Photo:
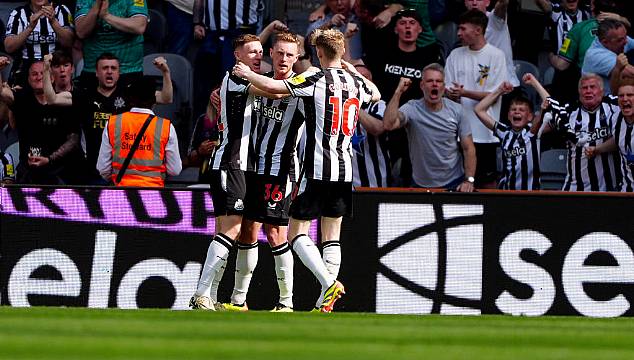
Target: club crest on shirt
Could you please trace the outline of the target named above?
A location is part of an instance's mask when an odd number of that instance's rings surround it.
[[[478,64],[479,68],[479,76],[477,82],[480,86],[484,86],[485,83],[489,75],[490,71],[490,67],[491,66],[487,65]]]
[[[234,209],[239,211],[244,210],[244,205],[242,199],[237,199],[235,203],[234,204]]]
[[[123,98],[121,97],[117,97],[114,101],[114,105],[116,109],[119,109],[124,107],[125,106],[125,102]]]
[[[294,85],[298,85],[303,83],[306,82],[306,79],[302,76],[300,74],[289,79],[288,82]]]

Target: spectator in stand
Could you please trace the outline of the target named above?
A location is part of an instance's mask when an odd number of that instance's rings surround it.
[[[385,9],[382,0],[355,0],[353,8],[356,16],[359,22],[356,24],[359,28],[361,36],[361,43],[363,54],[362,58],[371,58],[382,55],[383,50],[382,46],[377,46],[377,44],[387,44],[392,42],[394,35],[392,31],[386,27],[378,28],[373,19]]]
[[[488,12],[487,8],[490,4],[490,0],[464,0],[465,6],[467,10],[476,9],[486,14],[488,18],[488,23],[485,32],[485,36],[486,42],[501,50],[505,55],[507,75],[506,77],[511,84],[515,87],[519,87],[519,81],[515,73],[515,67],[513,61],[513,53],[508,25],[507,24],[507,11],[509,0],[498,0],[495,5],[493,12]]]
[[[78,0],[75,21],[77,35],[83,42],[83,51],[84,65],[81,76],[82,88],[91,89],[97,86],[95,77],[97,60],[103,53],[112,53],[119,59],[119,71],[121,75],[120,82],[125,85],[142,76],[143,68],[143,34],[147,26],[148,18],[148,12],[145,0],[125,0],[113,1],[112,5],[109,0]]]
[[[18,142],[18,137],[17,132],[15,129],[15,124],[13,120],[13,114],[9,111],[9,107],[6,103],[0,102],[0,150],[4,152],[8,152],[9,147],[14,144]],[[0,79],[0,86],[2,81]],[[17,158],[13,160],[18,160]]]
[[[177,54],[186,57],[188,48],[192,40],[193,26],[193,14],[194,0],[166,0],[166,17],[168,29],[167,48],[167,52]]]
[[[79,144],[79,123],[68,109],[52,106],[46,102],[43,90],[44,65],[42,61],[37,61],[32,63],[29,69],[28,86],[13,92],[5,82],[0,93],[0,101],[8,104],[15,117],[15,121],[18,132],[20,147],[20,162],[17,171],[19,183],[32,184],[48,184],[52,185],[67,184],[79,184],[83,181],[78,176],[79,169],[77,165],[83,157]],[[8,63],[8,59],[0,56],[0,70]]]
[[[47,0],[31,0],[28,4],[18,7],[11,12],[6,27],[6,36],[4,40],[5,50],[9,53],[19,53],[12,70],[14,82],[23,86],[26,82],[26,74],[32,62],[43,59],[44,55],[53,53],[58,45],[68,48],[72,46],[74,37],[72,16],[67,6],[52,3]]]
[[[583,74],[594,73],[602,77],[604,82],[604,95],[611,94],[610,83],[610,77],[617,63],[617,55],[634,49],[634,39],[627,36],[627,31],[623,23],[615,20],[607,19],[600,22],[597,31],[597,37],[592,44],[586,53],[584,60],[582,71]]]
[[[487,42],[485,36],[488,20],[487,16],[479,10],[473,9],[463,14],[459,20],[458,37],[464,46],[453,50],[448,57],[445,72],[446,83],[452,84],[447,93],[450,99],[462,104],[463,112],[470,124],[475,145],[478,162],[475,176],[476,180],[476,187],[494,188],[497,177],[497,158],[496,153],[498,139],[480,122],[474,111],[475,105],[507,79],[506,59],[502,51]],[[494,119],[500,119],[501,101],[497,100],[489,109],[489,115]]]
[[[324,29],[335,28],[345,34],[349,23],[356,24],[358,21],[352,9],[352,0],[326,0],[326,5],[328,9],[328,13],[323,18],[311,23],[308,27],[305,38],[309,38],[315,29]],[[349,46],[345,50],[348,57],[355,59],[361,58],[362,53],[361,38],[361,34],[357,31],[349,40]],[[319,66],[319,62],[314,47],[311,47],[311,59],[314,66]]]
[[[209,174],[211,157],[216,148],[219,144],[219,132],[217,127],[218,117],[219,113],[217,109],[220,105],[214,106],[212,97],[214,93],[212,91],[212,95],[206,109],[205,113],[199,116],[195,124],[188,149],[188,155],[183,166],[198,166],[200,170],[198,182],[204,184],[209,184],[210,179]]]
[[[15,175],[15,167],[13,158],[11,154],[3,152],[4,151],[0,150],[0,184],[4,185],[6,184],[10,184],[14,183],[16,178]]]
[[[194,70],[194,114],[200,114],[204,112],[211,90],[219,86],[226,72],[231,69],[235,62],[233,41],[243,34],[256,34],[259,21],[261,17],[262,0],[254,0],[218,1],[212,0],[194,0],[193,18],[194,28],[194,39],[203,41],[195,59]]]
[[[471,134],[470,122],[465,117],[461,106],[444,97],[445,89],[444,70],[440,64],[431,64],[423,69],[423,79],[420,85],[423,92],[423,98],[409,101],[399,108],[400,97],[413,82],[407,78],[401,78],[398,86],[387,106],[384,117],[384,126],[388,131],[401,127],[406,127],[410,149],[410,154],[413,171],[412,187],[441,188],[463,192],[472,192],[474,188],[476,165],[476,152]]]
[[[417,41],[417,46],[421,47],[436,44],[436,38],[430,24],[428,0],[399,0],[388,5],[385,10],[375,17],[374,21],[377,28],[382,28],[388,26],[392,21],[393,16],[397,14],[397,12],[403,9],[413,9],[418,13],[421,20],[422,31],[419,35]]]

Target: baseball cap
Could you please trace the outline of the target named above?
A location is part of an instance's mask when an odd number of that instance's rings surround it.
[[[400,10],[394,16],[395,22],[404,17],[407,17],[415,19],[418,23],[422,25],[422,22],[420,14],[418,13],[416,9],[410,8],[408,8]]]

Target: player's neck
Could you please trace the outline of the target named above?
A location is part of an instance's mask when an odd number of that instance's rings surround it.
[[[276,80],[282,80],[286,79],[290,77],[292,73],[292,69],[288,71],[283,73],[274,72],[274,74],[273,78]]]
[[[328,68],[342,68],[341,60],[339,59],[325,59],[321,60],[321,66],[323,69]]]

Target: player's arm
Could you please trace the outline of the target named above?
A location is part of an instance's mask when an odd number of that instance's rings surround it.
[[[264,97],[275,100],[278,99],[284,98],[289,96],[291,94],[275,94],[269,93],[258,88],[252,85],[248,87],[248,93],[251,95]]]
[[[376,102],[380,100],[381,96],[380,92],[374,83],[365,77],[359,72],[357,71],[355,67],[346,61],[342,60],[341,62],[343,67],[350,72],[353,73],[359,77],[362,78],[366,86],[370,89],[371,93],[371,101]]]
[[[168,65],[166,59],[161,56],[153,59],[153,65],[161,72],[163,81],[163,86],[161,90],[155,92],[156,104],[171,104],[173,101],[173,87],[171,77],[171,73]]]
[[[290,91],[285,84],[283,80],[276,80],[272,78],[262,75],[258,74],[254,72],[246,65],[240,62],[238,62],[233,69],[233,74],[250,82],[254,86],[260,89],[265,92],[272,94],[290,94]]]
[[[382,134],[385,130],[384,126],[382,121],[371,115],[367,112],[362,109],[359,113],[359,120],[368,133],[374,136],[378,136]]]
[[[72,96],[71,92],[67,91],[60,92],[59,94],[55,92],[52,84],[50,72],[50,65],[52,58],[51,54],[45,55],[43,60],[44,64],[43,71],[43,90],[45,98],[48,104],[52,105],[65,106],[72,106]]]
[[[474,184],[466,179],[471,178],[475,176],[476,166],[477,163],[475,146],[473,140],[472,135],[469,135],[460,137],[460,142],[463,154],[463,163],[465,176],[465,180],[458,186],[456,190],[460,192],[474,192]]]
[[[401,77],[398,85],[385,110],[383,122],[384,129],[390,131],[401,127],[405,119],[405,115],[401,112],[399,110],[400,99],[403,93],[410,87],[411,83],[411,79],[407,78]]]
[[[610,137],[609,139],[600,144],[596,146],[589,146],[585,148],[585,153],[588,158],[593,158],[603,153],[606,153],[616,151],[618,148],[614,137]]]
[[[477,116],[483,124],[490,130],[494,130],[496,122],[487,112],[490,107],[504,94],[509,93],[513,90],[513,85],[505,81],[495,90],[486,96],[477,104],[475,108],[475,112]]]
[[[278,20],[274,20],[262,30],[262,32],[258,35],[262,44],[265,44],[272,35],[277,33],[282,32],[288,31],[288,27],[282,22]]]

